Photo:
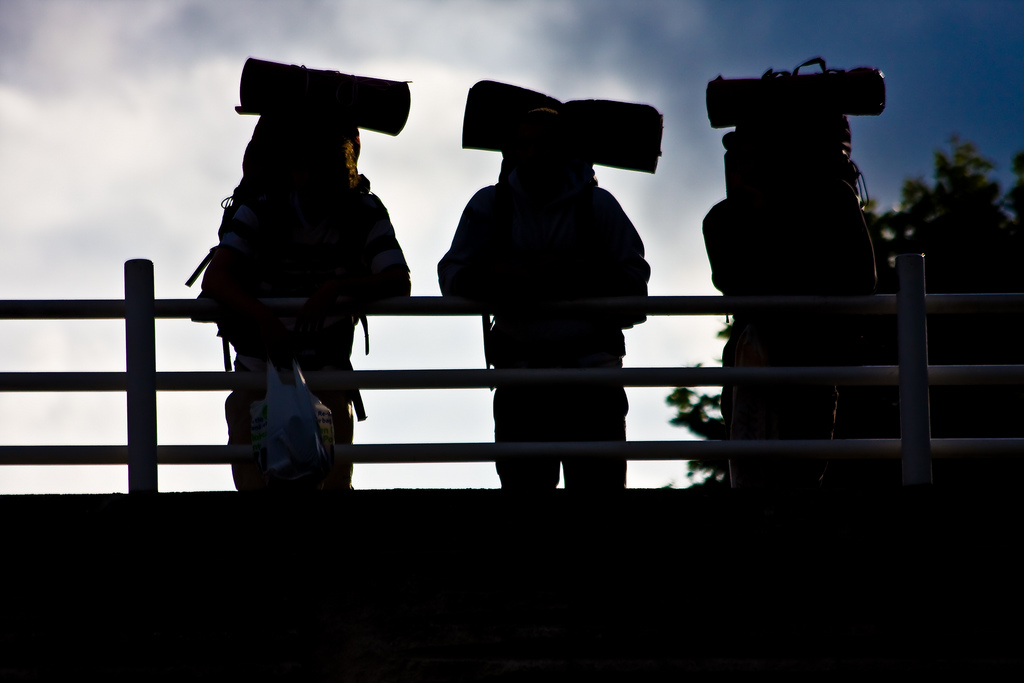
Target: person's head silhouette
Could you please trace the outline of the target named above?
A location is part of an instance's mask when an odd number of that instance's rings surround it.
[[[566,181],[566,169],[571,157],[566,141],[565,130],[558,112],[548,108],[530,110],[521,118],[517,127],[513,155],[519,178],[525,190],[533,197],[540,200],[549,199],[561,190]]]

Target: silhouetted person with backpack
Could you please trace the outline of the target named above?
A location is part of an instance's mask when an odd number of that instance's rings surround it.
[[[850,158],[850,128],[846,117],[837,111],[809,107],[800,111],[767,112],[752,110],[740,118],[735,131],[724,135],[727,198],[712,208],[704,219],[703,232],[715,286],[725,295],[849,295],[874,293],[876,282],[874,254],[856,190],[859,173]],[[724,366],[829,366],[857,364],[857,321],[839,316],[782,312],[737,314],[723,356]],[[783,385],[768,387],[724,387],[722,405],[730,439],[832,439],[837,407],[837,387]],[[757,456],[729,461],[733,487],[815,488],[820,485],[826,462]]]
[[[576,157],[560,113],[551,107],[531,110],[517,120],[508,146],[503,150],[503,170],[497,185],[481,189],[466,206],[449,251],[438,264],[441,293],[526,307],[522,312],[498,312],[484,339],[489,362],[497,368],[568,368],[621,367],[625,350],[622,330],[643,318],[631,320],[546,318],[529,313],[529,303],[613,296],[646,295],[650,271],[639,235],[613,196],[597,186],[592,165]],[[592,441],[624,441],[627,400],[622,387],[577,387],[552,385],[534,388],[498,387],[494,397],[495,440],[499,442]],[[626,477],[626,460],[594,457],[563,462],[566,489],[622,490]],[[555,489],[559,480],[559,458],[551,456],[497,462],[502,489],[529,491]]]
[[[304,370],[352,370],[350,358],[356,320],[350,315],[330,311],[340,296],[366,300],[410,294],[409,270],[384,205],[369,190],[369,181],[357,171],[360,137],[355,124],[336,113],[299,109],[262,114],[243,160],[243,178],[225,211],[218,245],[202,282],[203,293],[224,305],[234,314],[219,321],[221,334],[236,348],[235,370],[265,373],[268,360],[286,368],[294,356]],[[353,410],[364,419],[357,391],[316,391],[317,396],[332,411],[336,444],[352,442]],[[250,405],[263,397],[263,391],[233,391],[225,403],[230,444],[250,444]],[[265,488],[263,477],[254,463],[232,465],[236,487],[240,490]],[[258,299],[275,298],[309,298],[296,317],[281,317]],[[352,463],[337,461],[323,487],[346,489],[351,487]]]

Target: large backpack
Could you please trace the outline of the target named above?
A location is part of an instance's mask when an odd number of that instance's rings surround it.
[[[736,126],[724,136],[727,199],[712,208],[704,220],[704,237],[716,288],[728,295],[783,294],[870,294],[876,283],[873,252],[862,211],[867,189],[858,194],[857,185],[863,186],[861,174],[851,158],[851,131],[845,113],[879,113],[864,104],[877,102],[879,94],[862,83],[862,77],[872,86],[880,84],[881,74],[872,69],[850,81],[846,72],[827,70],[819,57],[800,66],[819,63],[823,73],[810,75],[769,71],[760,79],[714,80],[708,86],[708,111],[713,127]],[[852,103],[840,96],[849,90],[864,91]]]
[[[218,327],[218,335],[222,340],[222,346],[225,371],[232,371],[231,348],[232,344],[239,350],[257,356],[257,351],[244,348],[251,345],[251,339],[258,334],[258,329],[251,321],[229,313],[207,319],[194,317],[193,322],[215,322]],[[231,222],[239,206],[251,195],[241,184],[231,196],[222,202],[223,213],[221,224],[218,230],[218,238],[222,239],[226,233],[231,231]],[[327,343],[333,347],[351,347],[354,324],[362,323],[364,332],[364,355],[369,353],[368,322],[364,314],[353,318],[353,327],[344,329],[330,337]],[[190,287],[196,282],[212,260],[218,246],[214,246],[185,283]],[[354,389],[351,393],[354,413],[360,422],[366,419],[365,409],[359,391]],[[373,200],[367,210],[377,207],[382,212],[387,212],[374,195],[366,193]],[[280,249],[267,248],[262,250],[276,256],[280,254]],[[352,370],[351,362],[345,358],[345,369]],[[206,294],[200,293],[199,298],[205,298]],[[335,330],[339,325],[328,329]]]
[[[736,126],[724,136],[727,198],[712,207],[704,219],[703,232],[715,287],[727,295],[848,295],[873,293],[877,281],[873,249],[863,214],[860,171],[851,159],[851,134],[847,114],[879,114],[884,106],[884,88],[879,71],[868,69],[845,72],[827,69],[820,58],[801,65],[793,73],[768,71],[761,79],[717,80],[708,83],[708,114],[713,128]],[[775,312],[737,316],[723,354],[723,365],[749,364],[754,355],[757,363],[778,366],[846,365],[855,362],[858,331],[846,319]],[[722,409],[733,438],[770,437],[793,438],[830,438],[834,425],[835,398],[831,387],[801,388],[798,398],[790,388],[754,391],[741,387],[734,402],[733,387],[723,387]],[[819,63],[821,74],[800,75],[800,67]],[[762,397],[772,396],[769,411]],[[759,415],[755,422],[741,418]],[[746,429],[757,422],[759,429]]]
[[[273,215],[280,211],[283,217],[275,222],[283,223],[287,203],[272,191],[262,189],[286,186],[281,174],[288,166],[286,158],[296,122],[290,115],[260,116],[243,158],[243,178],[230,197],[222,201],[222,216],[218,232],[218,244],[228,232],[233,231],[232,223],[238,209],[244,204],[269,206]],[[231,347],[252,346],[251,340],[259,333],[252,321],[227,313],[209,319],[194,317],[195,322],[216,322],[221,339],[225,372],[232,370]],[[364,221],[372,218],[361,216],[363,212],[386,215],[386,210],[376,197],[369,192],[367,181],[360,175],[360,196],[370,197],[370,202],[358,202],[355,208],[362,213],[355,220]],[[270,261],[280,257],[285,250],[276,245],[264,245],[257,269],[272,273],[276,267]],[[211,262],[218,247],[214,245],[185,283],[191,288]],[[367,417],[358,391],[352,391],[353,407],[357,417],[361,421]],[[345,338],[333,339],[334,345],[351,348],[353,328],[342,333]],[[364,353],[369,351],[368,325],[365,316],[359,316],[352,323],[361,322],[364,330]],[[250,355],[261,355],[257,349],[246,349]],[[278,292],[276,296],[293,296],[286,292]],[[198,298],[206,298],[202,292]]]

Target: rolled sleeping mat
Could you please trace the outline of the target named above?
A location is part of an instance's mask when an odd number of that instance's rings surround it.
[[[606,100],[574,100],[563,104],[563,112],[569,119],[570,130],[575,131],[581,151],[592,163],[622,169],[655,173],[660,155],[663,130],[663,116],[652,106],[648,105]]]
[[[553,108],[566,118],[566,124],[579,153],[590,163],[636,171],[655,172],[661,152],[663,117],[653,106],[606,100],[576,100],[563,103],[554,98],[522,87],[491,81],[480,81],[470,89],[465,108],[462,143],[464,148],[503,151],[514,141],[516,124],[526,112],[539,108]]]
[[[289,65],[249,58],[243,68],[239,90],[240,104],[234,108],[240,114],[262,114],[270,112],[306,109],[337,113],[350,118],[358,128],[397,136],[407,123],[410,107],[410,94],[408,82],[387,80],[344,74],[335,71],[311,69],[304,66]]]
[[[852,115],[879,115],[885,109],[885,86],[883,72],[872,68],[858,68],[847,71],[837,70],[824,70],[824,61],[820,60],[822,73],[800,74],[798,69],[793,73],[768,71],[759,79],[726,79],[721,76],[708,83],[706,95],[708,117],[712,128],[732,127],[752,118],[817,113]]]
[[[540,108],[559,109],[562,104],[559,100],[522,87],[491,81],[480,81],[471,88],[468,95],[464,115],[462,148],[501,151],[514,141],[515,127],[521,116],[531,110]]]

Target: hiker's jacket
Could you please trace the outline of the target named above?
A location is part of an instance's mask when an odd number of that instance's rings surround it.
[[[408,268],[385,207],[377,198],[369,193],[369,183],[362,177],[360,186],[353,191],[340,194],[323,219],[313,224],[304,216],[294,191],[278,195],[262,194],[237,206],[229,223],[223,231],[220,246],[234,249],[249,260],[253,280],[245,285],[259,298],[299,298],[312,296],[323,284],[333,279],[375,275],[390,267]],[[327,318],[322,336],[339,348],[326,350],[328,354],[347,359],[350,353],[353,319],[349,316]],[[263,350],[258,328],[241,320],[239,329],[231,330],[228,335],[244,365],[246,358],[262,358]],[[287,318],[281,320],[289,330],[294,326],[294,319]]]
[[[464,211],[449,251],[437,265],[442,294],[528,305],[532,302],[604,297],[646,295],[650,269],[644,258],[644,247],[638,233],[612,194],[596,186],[592,167],[578,162],[566,168],[564,187],[552,200],[541,203],[533,200],[523,188],[517,171],[511,172],[506,183],[478,190]],[[535,316],[528,311],[497,314],[493,330],[521,348],[521,352],[583,354],[593,351],[604,351],[620,357],[625,353],[621,329],[642,321],[642,315],[632,319],[553,319]]]

